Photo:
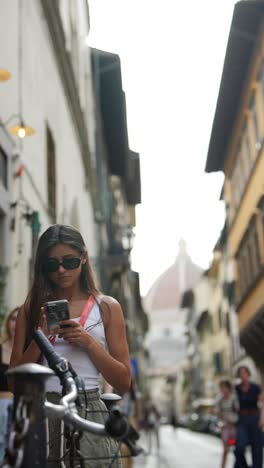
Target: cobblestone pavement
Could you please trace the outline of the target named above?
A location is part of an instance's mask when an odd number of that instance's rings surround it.
[[[221,442],[218,438],[208,435],[193,432],[180,428],[175,430],[170,426],[162,426],[160,433],[161,442],[159,453],[155,445],[149,454],[141,455],[134,459],[134,468],[217,468],[221,466],[221,461],[222,447]],[[140,439],[140,444],[147,451],[148,445],[146,435],[142,433]],[[234,459],[232,451],[229,453],[226,468],[233,468]]]

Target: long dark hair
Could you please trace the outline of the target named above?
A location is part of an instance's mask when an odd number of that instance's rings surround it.
[[[24,349],[26,349],[32,340],[33,334],[39,322],[41,308],[46,301],[56,299],[53,295],[53,286],[48,276],[43,268],[44,263],[47,258],[49,249],[58,244],[65,244],[76,250],[81,254],[87,251],[84,241],[78,230],[71,226],[56,224],[49,227],[40,237],[38,243],[35,260],[33,283],[25,302],[24,307],[26,317],[27,329]],[[96,297],[99,293],[99,290],[96,286],[88,256],[86,263],[82,264],[80,278],[80,287],[83,292]]]

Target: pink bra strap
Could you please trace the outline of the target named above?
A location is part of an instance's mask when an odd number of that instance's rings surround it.
[[[80,323],[83,327],[84,326],[89,315],[95,302],[95,299],[91,294],[88,300],[85,305],[80,318]]]

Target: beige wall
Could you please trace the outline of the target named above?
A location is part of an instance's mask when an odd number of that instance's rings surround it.
[[[231,254],[234,256],[237,250],[242,237],[247,227],[251,217],[256,211],[258,202],[261,197],[264,193],[264,150],[262,150],[256,165],[253,173],[249,181],[245,194],[233,225],[232,226],[229,234],[229,238]]]
[[[247,84],[244,88],[244,93],[242,97],[238,114],[235,122],[231,139],[229,143],[224,170],[225,174],[224,193],[224,197],[228,207],[228,243],[230,248],[230,252],[233,259],[236,275],[239,275],[235,259],[235,257],[239,249],[241,241],[248,227],[252,216],[258,212],[257,206],[264,193],[264,149],[259,151],[255,137],[253,122],[253,117],[250,107],[250,100],[252,95],[254,95],[256,104],[256,111],[260,140],[263,141],[264,135],[264,94],[258,77],[264,58],[264,29],[262,23],[259,40],[252,56],[252,63],[248,73]],[[232,169],[235,159],[239,141],[243,135],[243,129],[246,121],[248,130],[250,149],[250,156],[252,164],[245,187],[244,192],[237,207],[235,202],[231,187]],[[249,291],[237,309],[238,314],[240,331],[245,327],[247,323],[255,314],[264,301],[263,292],[264,279],[260,278],[256,283]],[[259,247],[261,260],[263,264],[264,256],[263,228],[259,219],[258,224]]]

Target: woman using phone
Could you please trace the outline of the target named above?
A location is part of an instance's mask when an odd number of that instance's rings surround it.
[[[113,298],[100,293],[95,284],[86,246],[80,233],[74,227],[56,224],[49,227],[42,235],[39,240],[36,254],[33,284],[26,300],[18,315],[13,350],[10,363],[11,367],[30,362],[41,362],[42,358],[38,347],[32,338],[35,330],[40,327],[45,334],[51,338],[57,352],[70,361],[77,374],[84,380],[86,390],[79,395],[80,404],[80,415],[96,422],[104,423],[106,416],[106,410],[99,394],[99,374],[121,393],[128,391],[130,386],[130,362],[123,314],[120,304]],[[80,441],[80,449],[82,456],[94,459],[84,463],[86,467],[102,468],[109,465],[117,449],[116,443],[108,438],[103,438],[84,432]],[[62,321],[56,336],[49,333],[44,305],[48,301],[62,300],[66,299],[69,304],[70,319]],[[50,417],[49,422],[49,468],[59,467],[61,457],[60,422]],[[53,377],[47,381],[47,398],[55,404],[61,399],[59,378]],[[117,459],[112,467],[121,466]],[[68,467],[68,461],[64,459]]]

